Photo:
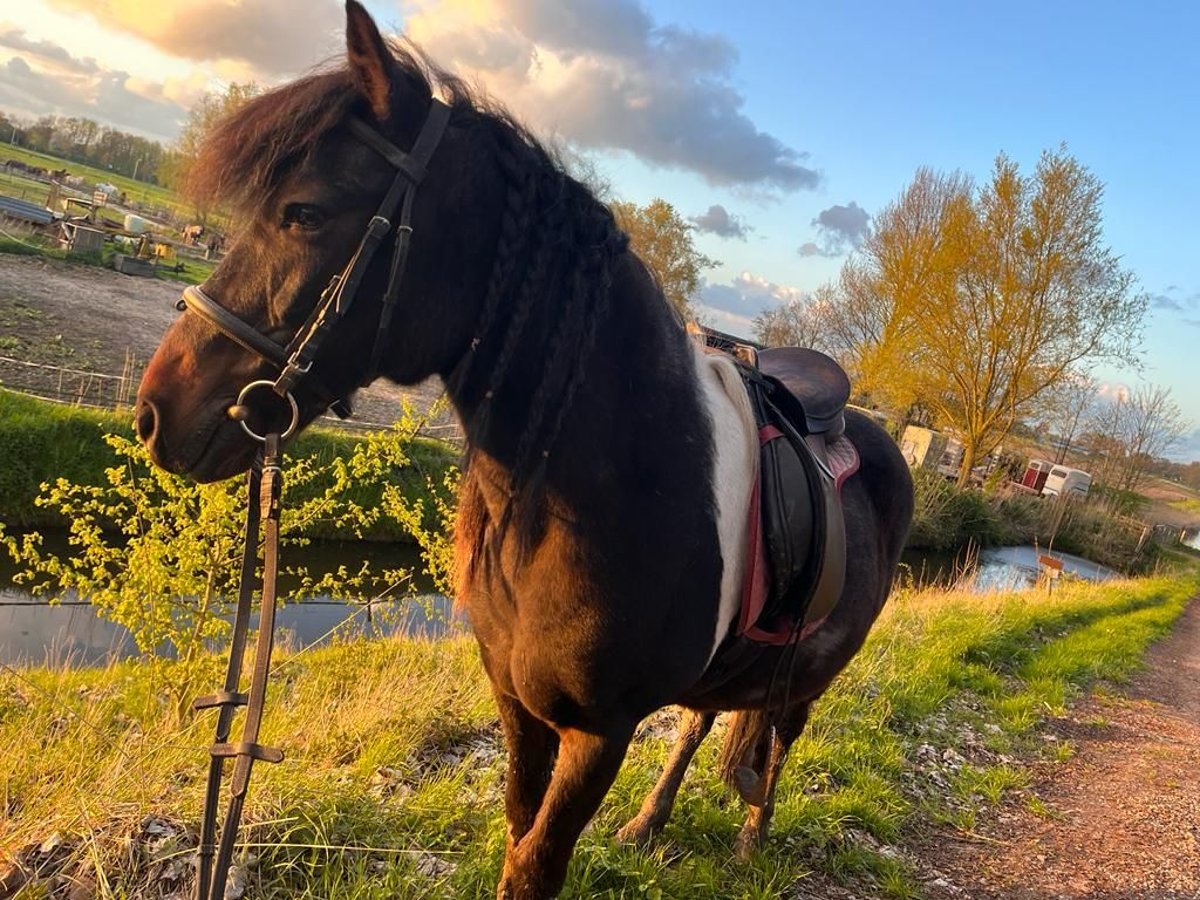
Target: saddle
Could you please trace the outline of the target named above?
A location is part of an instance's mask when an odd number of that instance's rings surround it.
[[[825,354],[806,348],[759,349],[725,335],[704,333],[705,344],[734,354],[754,412],[760,443],[760,474],[751,499],[749,557],[736,633],[757,642],[777,645],[796,642],[811,633],[831,613],[843,591],[846,565],[846,536],[840,496],[840,484],[858,468],[858,454],[844,437],[844,408],[850,393],[850,381],[840,366]]]

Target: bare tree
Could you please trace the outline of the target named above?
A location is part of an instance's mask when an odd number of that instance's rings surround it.
[[[756,340],[769,347],[808,347],[838,356],[838,343],[832,331],[830,317],[831,307],[827,298],[828,288],[813,294],[764,311],[754,318],[752,326]]]
[[[1048,389],[1043,402],[1044,413],[1043,420],[1047,426],[1054,429],[1060,439],[1054,462],[1059,463],[1063,462],[1082,425],[1086,423],[1091,412],[1098,400],[1099,383],[1088,374],[1075,374],[1071,373],[1062,378],[1059,382]]]
[[[1118,435],[1123,442],[1124,464],[1121,468],[1119,487],[1126,490],[1136,490],[1145,476],[1150,463],[1170,450],[1190,428],[1190,423],[1184,418],[1180,409],[1171,397],[1170,389],[1163,386],[1144,385],[1135,390],[1124,403],[1120,404],[1123,408]]]

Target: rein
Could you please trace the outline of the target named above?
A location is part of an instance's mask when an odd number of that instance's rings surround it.
[[[350,415],[347,404],[309,374],[325,337],[349,310],[368,268],[385,237],[395,230],[395,244],[368,371],[376,373],[398,296],[412,234],[411,215],[416,190],[443,135],[450,116],[450,108],[435,98],[411,153],[402,152],[364,122],[353,118],[348,124],[353,135],[396,167],[397,173],[348,264],[327,284],[315,309],[285,348],[218,304],[198,286],[187,287],[177,308],[195,313],[232,340],[281,370],[276,380],[258,380],[245,385],[228,414],[262,447],[248,475],[247,511],[239,591],[223,690],[194,700],[195,710],[217,708],[218,714],[207,779],[198,858],[197,897],[201,900],[222,900],[254,760],[281,763],[284,753],[259,743],[273,641],[282,486],[281,445],[299,428],[300,412],[292,391],[302,380],[341,417]],[[257,434],[248,423],[250,396],[264,387],[285,404],[290,420],[286,426]],[[262,590],[254,666],[248,693],[239,692],[256,576],[260,535],[263,543]],[[225,759],[235,758],[228,807],[216,846],[218,806]],[[239,742],[229,742],[235,709],[245,706],[246,713]]]

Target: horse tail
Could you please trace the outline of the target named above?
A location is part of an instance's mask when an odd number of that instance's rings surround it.
[[[743,793],[746,786],[742,784],[737,773],[739,768],[750,768],[757,774],[762,774],[771,733],[772,721],[765,710],[739,710],[732,713],[723,742],[718,765],[721,777],[729,786]]]

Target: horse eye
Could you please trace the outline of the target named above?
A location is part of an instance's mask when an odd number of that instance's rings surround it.
[[[320,208],[310,204],[294,203],[285,206],[283,221],[283,226],[294,226],[306,230],[317,230],[326,222],[326,217]]]

